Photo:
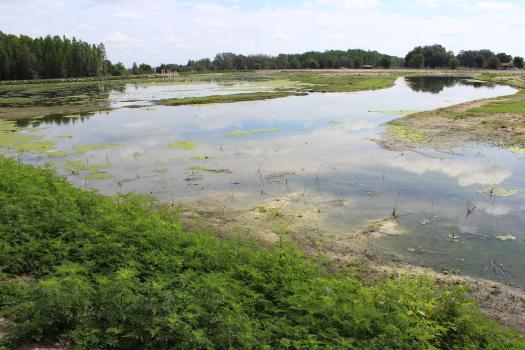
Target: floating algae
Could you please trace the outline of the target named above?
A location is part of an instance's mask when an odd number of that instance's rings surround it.
[[[77,152],[75,153],[79,154],[83,154],[89,151],[101,149],[106,149],[113,148],[121,146],[121,144],[94,144],[90,145],[84,145],[76,146],[74,147]]]
[[[333,125],[341,125],[346,123],[344,121],[334,120],[330,120],[329,123]]]
[[[237,136],[250,135],[256,133],[262,133],[275,132],[279,130],[278,128],[261,128],[261,129],[242,130],[230,131],[225,133],[228,135],[233,136]]]
[[[209,156],[205,155],[196,155],[192,156],[193,159],[202,160],[203,160],[209,159]]]
[[[420,131],[419,131],[412,127],[405,126],[392,124],[387,123],[388,127],[388,131],[396,140],[405,141],[424,142],[428,139],[426,134]]]
[[[16,126],[15,122],[9,121],[2,121],[0,124],[0,148],[6,149],[12,151],[26,153],[35,153],[39,154],[46,153],[53,149],[55,145],[55,141],[43,140],[43,136],[39,135],[32,135],[21,133],[19,128]]]
[[[188,170],[197,171],[201,171],[215,173],[231,173],[231,170],[227,169],[215,168],[210,168],[202,166],[198,166],[194,165],[189,167]]]
[[[170,144],[169,147],[174,148],[183,149],[187,151],[190,151],[195,149],[196,147],[195,143],[192,141],[178,141]]]
[[[476,192],[480,194],[487,193],[491,196],[498,197],[506,197],[515,195],[519,193],[519,191],[515,189],[493,186],[486,186],[482,189]]]
[[[154,169],[153,172],[160,174],[168,172],[168,169],[166,168],[160,168],[158,169]]]
[[[100,180],[106,180],[114,178],[114,175],[106,172],[97,172],[95,173],[91,173],[84,176],[84,179],[87,180],[93,181]]]
[[[87,162],[83,160],[68,160],[65,164],[65,169],[69,171],[75,172],[86,171],[96,171],[98,170],[110,168],[111,166],[107,164],[90,164]]]

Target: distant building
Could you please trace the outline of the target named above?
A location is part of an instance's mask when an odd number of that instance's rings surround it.
[[[515,68],[513,61],[511,61],[507,63],[502,63],[500,67],[500,68],[504,70],[513,69]]]
[[[163,69],[162,71],[161,69],[160,75],[164,77],[179,77],[180,75],[180,73],[176,71],[168,70]]]

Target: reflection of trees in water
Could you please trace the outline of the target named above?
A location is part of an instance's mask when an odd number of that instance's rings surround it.
[[[454,77],[407,77],[405,79],[409,87],[413,90],[419,92],[429,92],[435,94],[439,93],[446,87],[450,87],[454,86],[459,83],[460,78]]]
[[[90,113],[76,114],[73,116],[66,116],[63,114],[50,115],[36,119],[21,119],[16,121],[17,127],[37,127],[41,125],[48,124],[63,125],[74,124],[78,122],[82,123],[88,119],[96,113],[91,112]]]
[[[405,80],[410,88],[415,91],[420,92],[429,92],[433,94],[440,93],[444,88],[448,87],[452,87],[456,85],[466,85],[471,86],[475,88],[486,87],[494,87],[494,85],[485,83],[468,81],[469,77],[453,77],[423,76],[421,77],[406,77]]]

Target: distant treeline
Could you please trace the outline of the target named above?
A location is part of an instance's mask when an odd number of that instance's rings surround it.
[[[459,67],[470,68],[480,68],[499,69],[503,64],[518,68],[523,68],[524,64],[524,58],[517,56],[513,57],[512,55],[505,53],[495,53],[488,49],[478,50],[462,50],[456,56],[452,51],[448,51],[441,45],[437,44],[430,46],[418,46],[408,53],[405,58],[405,65],[410,68],[448,68],[455,69]]]
[[[93,45],[79,40],[56,36],[39,37],[34,39],[24,35],[8,35],[0,32],[0,80],[40,79],[57,78],[92,77],[111,73],[111,63],[106,58],[106,52],[103,44]]]
[[[393,67],[401,67],[404,59],[397,57],[383,54],[376,51],[367,51],[358,49],[344,50],[331,50],[322,52],[312,51],[299,54],[280,54],[276,56],[265,55],[261,54],[257,55],[246,55],[230,53],[223,53],[217,54],[213,60],[208,59],[190,60],[186,66],[188,70],[194,70],[198,71],[209,70],[234,70],[275,69],[322,69],[345,68],[360,68],[364,65],[387,68]]]
[[[0,31],[0,80],[15,80],[90,77],[110,75],[114,76],[152,74],[167,71],[189,72],[198,71],[252,70],[263,69],[320,69],[361,68],[365,66],[371,68],[398,68],[402,67],[417,68],[482,68],[499,69],[502,65],[523,68],[523,58],[505,53],[495,53],[490,50],[463,50],[456,55],[441,45],[419,46],[410,51],[404,58],[383,54],[376,51],[357,49],[343,50],[313,51],[297,54],[280,54],[276,56],[260,54],[254,55],[246,55],[231,53],[219,53],[213,59],[207,58],[188,61],[186,65],[172,64],[162,64],[156,68],[145,63],[139,64],[134,63],[128,70],[121,62],[114,64],[106,58],[106,50],[103,44],[90,44],[80,40],[57,36],[33,38],[23,35],[18,36],[5,34]]]

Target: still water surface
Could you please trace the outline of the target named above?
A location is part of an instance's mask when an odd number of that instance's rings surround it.
[[[266,101],[175,107],[122,108],[88,117],[41,120],[33,124],[45,138],[58,140],[57,147],[70,152],[66,157],[54,159],[60,172],[77,185],[97,189],[106,194],[132,191],[151,194],[164,201],[186,202],[228,194],[228,200],[220,205],[238,209],[247,209],[287,194],[303,194],[305,207],[320,209],[315,224],[323,231],[342,235],[351,234],[390,213],[397,200],[400,214],[398,235],[379,238],[370,242],[370,248],[375,254],[436,268],[452,268],[464,273],[503,281],[525,287],[525,161],[507,150],[475,144],[456,149],[450,155],[423,148],[416,152],[399,152],[382,149],[375,141],[385,130],[384,123],[409,111],[428,110],[477,99],[511,94],[516,91],[509,87],[470,83],[466,80],[450,78],[400,78],[391,89],[352,93],[316,93]],[[128,87],[110,94],[113,105],[118,107],[159,98],[194,96],[237,92],[252,89],[247,85],[226,86],[199,83],[170,86]],[[67,160],[84,161],[88,164],[104,164],[109,179],[86,180],[84,171],[74,172],[65,169]],[[517,190],[517,195],[497,197],[481,192],[485,186],[496,186]],[[117,143],[119,147],[95,149],[82,154],[75,154],[74,146]],[[169,147],[173,142],[188,141],[188,149]],[[516,240],[502,241],[494,237],[511,234]],[[24,161],[38,163],[46,161],[26,155]],[[265,131],[242,134],[236,131],[261,131]],[[475,209],[467,216],[468,207]]]

